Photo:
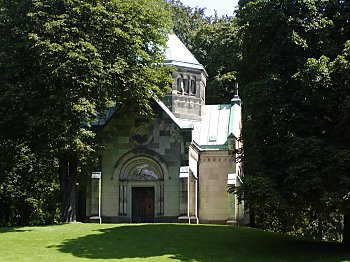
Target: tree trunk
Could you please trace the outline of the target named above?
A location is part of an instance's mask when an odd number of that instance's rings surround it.
[[[344,228],[343,239],[343,243],[350,246],[350,208],[346,208],[344,214]]]
[[[66,223],[76,222],[76,193],[77,171],[77,158],[71,156],[69,157],[61,157],[59,164],[60,195],[61,199],[61,222]]]

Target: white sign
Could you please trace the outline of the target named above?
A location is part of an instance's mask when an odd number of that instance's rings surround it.
[[[101,177],[101,172],[92,172],[91,174],[91,178],[94,179],[100,179]]]
[[[180,173],[188,173],[189,171],[189,166],[181,166],[180,169]]]
[[[236,185],[236,181],[237,177],[236,173],[230,173],[232,174],[228,174],[227,184],[230,185]]]

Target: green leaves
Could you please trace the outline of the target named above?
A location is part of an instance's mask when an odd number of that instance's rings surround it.
[[[349,70],[346,46],[342,53],[345,37],[343,29],[347,24],[345,17],[349,18],[349,7],[342,1],[309,1],[305,0],[283,1],[241,1],[237,17],[240,28],[242,57],[241,69],[239,75],[243,107],[243,135],[245,155],[244,199],[251,207],[257,218],[257,225],[264,228],[279,230],[321,238],[336,239],[341,231],[341,227],[336,226],[337,233],[333,231],[335,227],[332,221],[337,221],[348,204],[344,192],[350,191],[349,174],[343,172],[344,165],[339,162],[338,157],[347,167],[347,152],[350,148],[349,137],[349,120],[347,107],[349,99]],[[270,188],[262,187],[262,191],[250,190],[250,184],[258,186],[262,180],[271,182]],[[281,212],[275,212],[270,216],[265,215],[275,204]],[[266,192],[273,192],[274,197],[266,198]],[[271,225],[278,225],[274,229]]]
[[[95,134],[89,123],[95,118],[96,114],[117,103],[120,107],[132,104],[141,112],[145,113],[149,112],[150,90],[157,96],[161,96],[166,92],[172,80],[168,69],[158,65],[164,61],[163,54],[171,24],[168,13],[162,0],[88,0],[64,0],[10,1],[0,0],[0,113],[5,116],[0,120],[0,128],[5,131],[0,134],[0,141],[19,141],[32,152],[34,158],[48,165],[34,174],[41,175],[43,182],[53,182],[52,177],[45,176],[44,170],[57,171],[57,167],[53,163],[62,156],[70,155],[79,160],[81,165],[86,164],[96,149]],[[38,202],[32,197],[28,202],[38,207]],[[6,173],[11,179],[12,173]]]
[[[58,189],[56,175],[54,171],[56,167],[55,162],[51,160],[51,167],[48,166],[47,159],[41,158],[27,146],[23,142],[16,140],[1,140],[0,145],[0,166],[2,173],[0,180],[0,203],[1,207],[0,214],[0,225],[4,226],[44,224],[53,223],[57,221],[57,213],[56,206]],[[46,174],[43,179],[42,174]]]

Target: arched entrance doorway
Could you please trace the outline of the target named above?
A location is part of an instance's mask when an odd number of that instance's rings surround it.
[[[164,214],[164,174],[166,170],[164,163],[155,153],[142,151],[143,152],[132,152],[124,156],[119,163],[118,174],[119,172],[119,216],[127,217],[129,221],[136,223],[147,223],[154,222],[158,217],[162,217]]]

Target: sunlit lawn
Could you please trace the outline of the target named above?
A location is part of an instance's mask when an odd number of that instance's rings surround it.
[[[123,261],[268,261],[350,261],[350,250],[334,244],[318,242],[245,228],[219,226],[172,224],[117,224],[69,224],[63,225],[40,227],[0,228],[0,261],[7,261]]]

